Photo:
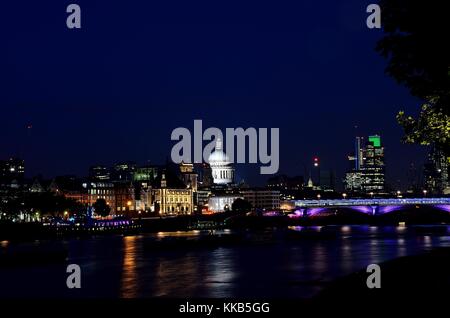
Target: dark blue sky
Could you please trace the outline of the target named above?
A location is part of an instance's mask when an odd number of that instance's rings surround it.
[[[244,1],[79,1],[18,1],[2,3],[0,66],[0,159],[18,154],[26,158],[29,176],[41,173],[47,176],[75,173],[83,176],[91,164],[110,164],[123,160],[163,163],[171,148],[170,134],[173,129],[181,126],[192,128],[194,119],[204,119],[204,126],[229,127],[279,127],[281,136],[281,171],[290,174],[303,174],[303,163],[310,163],[313,156],[319,155],[324,168],[336,169],[340,178],[348,165],[346,157],[352,150],[356,124],[360,135],[378,133],[383,136],[386,148],[389,179],[393,182],[406,179],[409,162],[422,163],[425,149],[400,144],[402,133],[394,118],[399,108],[414,112],[419,108],[419,101],[411,97],[408,91],[383,73],[387,62],[374,51],[375,43],[382,35],[382,31],[370,30],[366,27],[366,6],[372,1]],[[71,3],[80,4],[82,12],[82,30],[66,29],[66,6]],[[239,168],[238,176],[254,183],[264,182],[267,177],[260,177],[258,165]],[[33,128],[27,132],[27,124],[32,124]]]

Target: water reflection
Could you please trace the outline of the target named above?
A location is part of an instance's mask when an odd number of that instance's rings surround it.
[[[122,267],[121,290],[121,298],[137,298],[139,289],[138,282],[138,276],[136,263],[139,256],[137,253],[137,243],[140,237],[136,236],[128,236],[123,238],[123,262]]]
[[[202,233],[163,233],[152,235],[123,237],[107,237],[84,240],[70,240],[67,244],[71,262],[78,264],[82,267],[87,282],[83,290],[84,295],[96,297],[121,297],[125,298],[148,297],[202,298],[265,297],[287,298],[310,297],[322,289],[324,283],[366,268],[370,264],[377,264],[399,257],[416,254],[438,247],[450,246],[450,238],[448,234],[438,235],[431,234],[419,235],[411,228],[383,227],[343,227],[338,226],[321,228],[292,228],[304,232],[289,239],[278,239],[268,244],[246,244],[223,247],[186,247],[155,248],[154,240],[173,236],[200,235]],[[0,296],[15,287],[24,297],[28,292],[30,297],[39,293],[39,282],[28,282],[23,286],[17,283],[16,277],[24,276],[33,266],[20,269],[1,269],[0,280],[4,287],[0,288]],[[51,274],[47,274],[49,285],[60,286],[60,281]],[[21,252],[24,248],[11,243],[6,250],[13,252]],[[38,267],[44,272],[53,273],[55,269],[51,265]],[[51,247],[51,242],[38,242],[38,246],[45,250]],[[47,292],[51,298],[61,296],[49,288]],[[1,247],[9,243],[0,242]],[[281,231],[275,237],[283,236]]]
[[[399,238],[397,241],[397,256],[398,258],[407,256],[407,252],[406,241],[404,238]]]
[[[425,248],[428,250],[432,248],[433,244],[431,236],[425,236],[423,239],[423,243]]]
[[[354,254],[354,252],[351,243],[350,242],[346,241],[342,244],[340,252],[341,254],[341,266],[343,270],[347,272],[352,270],[352,263],[354,262],[353,258],[358,256]]]
[[[310,255],[311,259],[311,263],[314,270],[319,276],[323,273],[327,271],[329,264],[329,259],[328,261],[329,254],[326,248],[322,243],[318,243],[315,247],[312,254]]]
[[[190,253],[178,252],[184,254],[183,256],[179,258],[168,255],[161,256],[156,259],[156,274],[154,284],[154,296],[159,297],[183,297],[179,295],[195,295],[196,290],[200,287],[201,281],[199,278],[203,276],[200,273],[202,267],[197,257]]]
[[[232,249],[220,248],[212,252],[212,259],[208,260],[208,264],[206,265],[205,286],[205,293],[211,297],[216,298],[223,298],[230,294],[230,286],[236,283],[236,275],[238,271],[235,267],[235,260]]]
[[[373,264],[378,264],[381,262],[382,258],[382,252],[384,249],[383,245],[378,241],[376,240],[371,240],[369,244],[370,246],[370,255],[369,257],[370,261],[368,265]]]

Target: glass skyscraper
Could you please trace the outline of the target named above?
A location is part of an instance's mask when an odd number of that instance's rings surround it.
[[[345,187],[346,191],[357,193],[368,194],[372,193],[376,194],[385,192],[385,161],[384,148],[382,145],[381,137],[377,135],[369,136],[365,143],[363,137],[357,137],[355,141],[355,154],[349,157],[349,159],[352,164],[352,169],[346,174],[345,183]]]

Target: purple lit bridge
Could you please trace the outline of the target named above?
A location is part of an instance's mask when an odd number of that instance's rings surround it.
[[[295,214],[298,216],[313,216],[325,213],[330,209],[337,208],[347,208],[359,212],[372,215],[381,215],[401,210],[413,206],[430,206],[436,209],[450,213],[450,198],[396,198],[394,199],[347,199],[325,200],[296,200],[292,202],[296,205],[296,210]]]

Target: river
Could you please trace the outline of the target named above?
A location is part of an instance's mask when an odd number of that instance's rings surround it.
[[[6,298],[145,298],[149,297],[192,298],[308,298],[313,296],[333,280],[365,268],[370,264],[376,264],[396,258],[422,253],[437,247],[450,247],[450,233],[428,234],[424,231],[412,235],[410,227],[335,226],[326,228],[337,234],[336,238],[315,239],[277,240],[269,244],[257,244],[212,248],[162,249],[154,250],[148,246],[157,236],[196,236],[198,232],[182,233],[165,233],[130,236],[108,236],[58,241],[39,241],[28,243],[1,242],[1,248],[11,254],[22,249],[52,250],[62,248],[68,252],[68,261],[42,264],[25,263],[15,266],[0,266],[0,298]],[[81,290],[69,290],[66,286],[66,268],[68,264],[78,264],[82,269]],[[303,228],[294,228],[295,232]]]

